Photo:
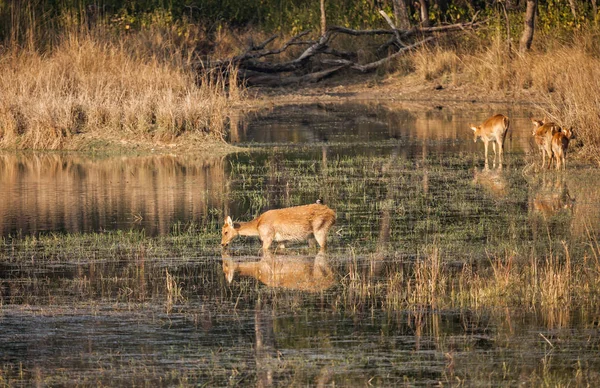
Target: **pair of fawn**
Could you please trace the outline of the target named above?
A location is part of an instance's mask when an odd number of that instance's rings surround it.
[[[531,118],[534,128],[532,134],[539,149],[542,155],[542,166],[544,168],[546,156],[548,157],[548,163],[547,168],[551,167],[552,160],[556,159],[556,169],[558,170],[562,167],[563,171],[566,167],[566,155],[569,143],[569,141],[575,137],[572,129],[565,129],[552,122],[548,122],[545,120],[538,120]]]
[[[545,160],[547,155],[549,157],[547,168],[550,168],[553,159],[556,158],[556,169],[566,169],[566,155],[570,139],[575,138],[572,129],[563,129],[554,123],[541,120],[530,119],[534,125],[533,135],[537,145],[542,154],[542,167],[546,164]],[[492,142],[494,153],[494,161],[496,158],[496,142],[499,149],[498,153],[501,163],[503,154],[504,141],[510,125],[509,118],[501,114],[497,114],[486,120],[482,125],[478,126],[470,125],[474,133],[474,142],[481,138],[485,146],[485,158],[487,166],[488,152],[488,143]]]
[[[222,229],[222,239],[221,244],[224,249],[236,236],[258,236],[262,242],[263,253],[267,254],[272,242],[289,241],[302,241],[313,235],[320,247],[319,252],[325,252],[328,232],[331,226],[335,224],[336,216],[335,212],[319,200],[314,204],[270,210],[262,214],[254,220],[247,222],[233,222],[231,217],[227,217]]]

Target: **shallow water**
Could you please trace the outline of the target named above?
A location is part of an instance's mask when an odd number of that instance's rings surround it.
[[[264,111],[235,121],[229,140],[249,147],[249,152],[211,160],[165,156],[115,159],[96,159],[58,154],[1,154],[0,159],[0,233],[4,237],[0,260],[0,381],[15,385],[259,385],[377,386],[450,384],[487,385],[596,384],[600,379],[599,307],[557,308],[519,309],[519,303],[478,306],[438,300],[411,300],[405,288],[415,286],[419,259],[438,256],[451,275],[474,276],[489,269],[496,257],[525,256],[515,267],[525,266],[531,257],[565,259],[565,244],[572,260],[595,260],[591,248],[600,224],[599,172],[584,165],[569,165],[567,173],[540,172],[531,148],[529,110],[511,106],[496,108],[512,117],[512,137],[502,169],[492,163],[484,169],[482,142],[473,143],[469,122],[479,123],[494,111],[480,108],[456,115],[441,109],[409,111],[383,103],[295,106]],[[218,244],[224,216],[246,221],[268,209],[315,202],[318,197],[337,211],[337,222],[330,232],[328,255],[320,255],[306,244],[296,244],[261,258],[259,241],[250,238],[234,240],[230,251],[223,255]],[[236,272],[230,284],[224,277],[224,265],[245,264],[245,273]]]

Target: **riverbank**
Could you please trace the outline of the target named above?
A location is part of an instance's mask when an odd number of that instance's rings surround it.
[[[280,88],[248,87],[238,80],[235,67],[223,73],[212,73],[199,68],[189,55],[189,43],[165,42],[164,31],[152,30],[128,34],[121,39],[102,30],[81,34],[69,33],[48,52],[17,47],[5,48],[0,54],[0,86],[4,97],[0,102],[0,149],[69,150],[109,154],[132,153],[193,153],[224,154],[240,150],[226,141],[229,127],[247,112],[278,105],[321,102],[380,101],[401,102],[404,109],[446,109],[468,113],[477,105],[513,104],[531,107],[532,114],[549,119],[566,128],[574,128],[577,137],[576,156],[600,165],[600,123],[597,117],[600,64],[593,41],[594,32],[583,34],[569,42],[548,41],[530,53],[518,54],[495,42],[464,47],[445,48],[441,45],[422,48],[409,53],[387,69],[364,75],[349,71],[317,83]]]
[[[318,84],[289,88],[261,88],[248,90],[249,99],[251,106],[274,106],[294,104],[359,102],[364,101],[380,101],[400,104],[408,109],[420,110],[425,109],[447,109],[460,112],[472,110],[474,106],[496,106],[517,105],[530,106],[532,110],[538,110],[543,117],[543,109],[548,106],[534,93],[530,91],[486,91],[483,87],[476,85],[443,85],[437,82],[422,81],[417,75],[398,76],[391,74],[382,77],[376,75],[354,76],[352,80],[347,82],[342,82],[338,79],[328,80]]]

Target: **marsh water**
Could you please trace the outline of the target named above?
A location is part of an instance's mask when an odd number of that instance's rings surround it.
[[[600,380],[600,312],[596,303],[562,303],[559,296],[553,306],[515,301],[509,289],[491,304],[484,290],[467,301],[456,297],[464,284],[436,278],[432,267],[442,266],[446,274],[478,282],[485,271],[498,281],[501,268],[517,278],[523,265],[539,262],[597,262],[600,215],[600,171],[582,163],[568,163],[567,172],[542,171],[530,134],[532,107],[474,105],[455,112],[441,107],[417,108],[372,101],[361,103],[277,107],[233,119],[228,139],[248,151],[217,158],[158,156],[107,158],[67,154],[7,153],[0,154],[0,385],[41,385],[374,386],[479,385],[596,385]],[[330,232],[325,256],[307,243],[296,243],[263,256],[257,238],[238,238],[227,252],[220,251],[220,228],[226,215],[245,222],[270,209],[313,203],[318,197],[337,212],[337,222]],[[511,137],[507,142],[503,163],[484,162],[482,142],[474,143],[469,123],[479,123],[497,111],[511,116]],[[429,281],[418,267],[425,260],[431,260]],[[582,275],[592,285],[600,275],[591,270]],[[436,283],[450,284],[443,295],[435,294]],[[229,284],[224,268],[235,271]],[[585,290],[592,301],[598,289]],[[430,290],[415,294],[420,283]]]

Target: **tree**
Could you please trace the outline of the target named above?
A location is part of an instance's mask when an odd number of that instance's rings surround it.
[[[535,16],[537,9],[537,0],[527,0],[526,12],[525,16],[524,27],[523,33],[520,42],[520,51],[523,52],[530,50],[533,39],[534,31],[534,26]]]
[[[424,27],[429,27],[430,23],[428,15],[428,7],[427,0],[419,0],[419,4],[421,21],[421,25]]]
[[[321,28],[321,35],[325,35],[326,31],[326,23],[325,4],[325,0],[320,0],[320,8],[321,16],[320,20]]]
[[[406,30],[410,29],[410,25],[409,14],[405,0],[393,0],[393,4],[394,16],[396,20],[396,24],[399,29]]]

